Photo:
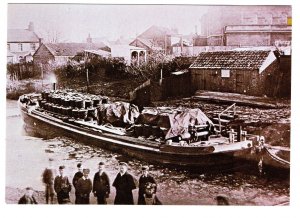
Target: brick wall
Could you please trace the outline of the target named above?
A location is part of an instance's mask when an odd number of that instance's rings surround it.
[[[43,64],[47,64],[50,60],[53,61],[54,59],[54,57],[44,44],[42,45],[41,45],[34,55],[33,58],[34,63],[37,64],[41,63]]]
[[[270,46],[275,44],[275,41],[291,41],[291,33],[240,33],[230,33],[232,34],[227,34],[225,35],[226,39],[226,45],[231,46],[239,46],[237,45],[246,46]]]
[[[239,45],[244,46],[260,46],[265,45],[263,46],[270,45],[270,34],[268,33],[237,33],[239,34],[233,33],[235,34],[226,34],[226,44],[229,46],[235,46]]]

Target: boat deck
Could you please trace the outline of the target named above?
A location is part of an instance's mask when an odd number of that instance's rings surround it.
[[[219,136],[215,137],[211,137],[208,141],[203,141],[195,142],[188,144],[181,144],[173,141],[171,145],[167,145],[164,141],[160,142],[147,139],[148,138],[138,137],[138,138],[127,135],[125,129],[121,128],[103,125],[99,125],[92,121],[74,120],[73,124],[63,121],[63,119],[53,116],[53,114],[45,111],[36,110],[36,108],[31,107],[27,109],[28,113],[55,123],[64,127],[62,128],[73,128],[79,131],[83,130],[90,134],[94,134],[98,137],[103,137],[114,142],[114,140],[118,140],[118,143],[123,143],[127,145],[133,146],[142,147],[147,150],[148,149],[155,151],[168,152],[172,152],[176,150],[183,153],[187,152],[191,152],[216,153],[224,153],[241,150],[247,149],[252,146],[252,141],[247,140],[239,142],[229,143],[228,138],[223,137]]]

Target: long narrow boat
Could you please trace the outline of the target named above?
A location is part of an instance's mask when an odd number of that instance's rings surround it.
[[[116,128],[104,125],[98,125],[93,122],[71,119],[63,119],[54,113],[41,109],[37,103],[31,104],[27,102],[23,102],[24,96],[20,96],[18,103],[19,105],[24,123],[28,126],[35,129],[35,131],[42,132],[46,134],[54,133],[58,136],[65,135],[76,140],[83,140],[92,145],[95,145],[108,150],[116,151],[135,158],[149,162],[170,165],[188,167],[195,167],[206,170],[231,166],[236,163],[240,164],[241,161],[244,161],[244,157],[249,157],[253,148],[255,143],[251,137],[244,137],[244,139],[239,141],[230,142],[228,138],[216,135],[210,136],[208,140],[198,141],[184,144],[175,142],[171,143],[167,141],[155,141],[143,138],[130,136],[121,128]],[[40,96],[36,94],[26,95],[27,98],[36,98]]]

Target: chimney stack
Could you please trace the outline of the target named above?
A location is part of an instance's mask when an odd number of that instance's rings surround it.
[[[28,28],[28,30],[33,32],[34,30],[34,23],[32,22],[30,22]]]
[[[92,43],[92,39],[90,35],[90,32],[87,39],[87,43]]]

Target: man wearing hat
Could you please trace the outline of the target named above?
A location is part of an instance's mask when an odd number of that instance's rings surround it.
[[[145,196],[146,190],[146,188],[147,184],[152,183],[150,184],[155,184],[155,186],[154,195],[156,192],[156,183],[154,179],[150,174],[149,176],[149,167],[147,166],[142,166],[142,174],[139,180],[139,185],[138,200],[138,204],[144,205],[145,203],[146,205],[144,194]]]
[[[76,187],[79,179],[82,178],[83,175],[82,170],[82,164],[80,163],[78,163],[77,166],[78,171],[75,174],[73,178],[72,183],[75,189],[75,204],[78,204],[78,201],[79,195]]]
[[[78,200],[78,204],[89,204],[90,202],[90,194],[92,190],[92,182],[90,178],[88,176],[90,172],[90,170],[88,169],[83,169],[83,177],[79,179],[77,184],[76,189],[78,192],[78,196],[79,196]]]
[[[64,175],[64,171],[65,167],[64,166],[60,166],[59,169],[59,175],[57,176],[56,177],[54,181],[54,189],[57,194],[57,199],[59,204],[63,204],[70,203],[70,199],[69,194],[71,190],[72,187],[67,176]]]
[[[98,204],[107,204],[106,198],[108,198],[110,193],[110,181],[108,176],[105,171],[104,173],[105,166],[104,162],[100,162],[98,166],[99,166],[99,171],[96,173],[95,173],[93,181],[93,192],[95,197],[97,197],[97,200]]]
[[[49,166],[46,168],[45,169],[42,175],[42,180],[45,186],[45,192],[46,204],[48,204],[49,202],[49,197],[50,199],[50,203],[52,204],[53,204],[54,198],[54,182],[55,174],[56,174],[55,170],[52,165],[53,159],[51,158],[49,158]]]
[[[132,190],[136,188],[136,187],[133,176],[131,175],[127,172],[128,166],[126,163],[122,162],[121,164],[120,162],[120,171],[117,175],[113,183],[113,185],[116,189],[116,196],[114,202],[114,204],[125,204],[127,205],[134,204]]]
[[[37,202],[33,195],[33,189],[31,187],[27,187],[26,189],[26,193],[19,199],[18,204],[37,204]]]
[[[219,195],[215,197],[216,202],[217,200],[217,205],[229,205],[229,203],[227,197],[228,196],[223,195]]]

